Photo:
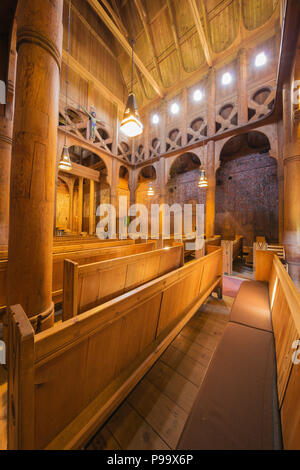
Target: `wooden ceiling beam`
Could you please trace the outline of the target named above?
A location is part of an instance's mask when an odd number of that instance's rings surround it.
[[[100,3],[96,0],[87,0],[90,5],[98,15],[104,23],[128,54],[130,57],[132,52],[131,46],[128,42],[126,38],[107,13]],[[161,97],[163,97],[163,93],[159,85],[154,78],[145,65],[137,55],[138,54],[134,53],[134,61],[136,65],[141,72],[149,82],[157,94]]]
[[[159,78],[161,83],[163,83],[162,77],[157,57],[154,45],[152,33],[150,28],[148,19],[147,14],[141,2],[141,0],[135,0],[135,3],[141,20],[144,28],[147,39],[151,49],[151,52],[154,64]]]
[[[116,24],[122,32],[124,35],[124,36],[128,38],[129,35],[127,30],[123,23],[121,18],[117,13],[111,6],[108,0],[101,0],[104,6],[107,10]]]
[[[185,71],[185,68],[183,59],[182,52],[179,41],[178,33],[175,20],[175,16],[173,11],[173,7],[171,3],[171,0],[167,0],[167,4],[170,18],[171,22],[171,27],[177,52],[180,64],[183,70]]]
[[[190,5],[194,20],[198,33],[207,63],[211,68],[212,64],[212,60],[209,47],[208,41],[206,37],[205,32],[202,25],[200,16],[196,1],[197,0],[188,0]]]

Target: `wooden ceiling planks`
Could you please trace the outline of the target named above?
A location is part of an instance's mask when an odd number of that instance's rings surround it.
[[[224,60],[224,54],[232,48],[237,49],[238,41],[243,42],[243,48],[248,36],[257,29],[262,27],[272,16],[279,4],[279,0],[191,0],[187,1],[177,0],[134,0],[137,7],[135,13],[136,51],[156,83],[160,83],[163,95],[167,95],[178,83],[179,88],[187,80],[195,74],[205,69],[205,64],[210,58],[213,65],[217,64],[219,56]],[[143,106],[153,100],[157,99],[157,94],[150,84],[146,77],[140,74],[139,81],[136,76],[134,87],[137,92],[139,106]],[[123,22],[130,35],[132,34],[132,19],[131,0],[113,0],[117,5]],[[124,78],[128,88],[130,83],[130,60],[122,53],[118,54]],[[193,10],[189,7],[193,3]],[[196,17],[198,24],[194,23]]]

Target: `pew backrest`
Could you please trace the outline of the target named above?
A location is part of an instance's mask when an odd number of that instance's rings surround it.
[[[10,449],[69,449],[81,447],[109,417],[182,329],[218,284],[222,282],[222,249],[190,263],[89,311],[38,334],[34,335],[29,321],[20,306],[10,307],[9,328],[11,343],[9,362],[9,401],[8,406],[9,422],[8,445]]]
[[[58,253],[53,255],[53,295],[55,303],[62,301],[63,287],[64,260],[69,259],[81,265],[127,256],[134,254],[142,253],[154,250],[156,247],[156,241],[150,241],[147,243],[123,245],[104,247],[86,250],[71,252]]]
[[[281,416],[283,440],[285,449],[300,449],[300,333],[300,294],[277,255],[269,251],[264,251],[258,250],[256,253],[256,279],[260,281],[264,281],[269,283],[269,296],[275,342],[277,369],[277,380],[278,398]]]
[[[63,321],[68,319],[126,292],[184,265],[183,246],[174,246],[176,247],[165,248],[148,252],[80,266],[77,263],[70,260],[65,260],[64,267],[63,302]]]

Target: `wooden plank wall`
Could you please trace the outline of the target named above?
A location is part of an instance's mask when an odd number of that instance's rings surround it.
[[[19,408],[15,410],[9,409],[11,423],[13,412],[15,425],[11,426],[8,444],[9,448],[54,448],[59,449],[76,448],[86,442],[96,430],[110,415],[162,353],[221,280],[222,249],[186,265],[113,300],[34,336],[34,359],[27,361],[29,369],[34,371],[34,377],[30,373],[26,382],[26,396],[22,396],[22,390],[18,387],[13,391],[11,401],[18,397]],[[19,345],[30,325],[24,312],[20,322],[15,307],[11,307],[10,321],[16,326],[12,331],[12,342]],[[21,417],[27,406],[28,393],[34,402],[34,409],[29,408],[30,422],[34,424],[34,429],[24,427]],[[19,381],[14,380],[14,372],[10,370],[9,381],[17,386]],[[25,374],[20,360],[21,373]]]
[[[183,265],[183,246],[177,246],[170,248],[166,248],[145,253],[80,266],[76,263],[65,259],[64,272],[63,303],[63,321],[107,301],[171,271]]]

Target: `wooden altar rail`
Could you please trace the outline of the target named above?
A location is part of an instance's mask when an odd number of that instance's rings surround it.
[[[68,251],[62,251],[53,254],[53,275],[52,290],[54,303],[58,303],[62,301],[63,285],[63,275],[64,259],[70,259],[76,262],[80,265],[85,264],[112,259],[153,250],[156,248],[156,241],[149,241],[148,243],[140,244],[135,244],[131,239],[129,244],[126,239],[125,244],[123,241],[119,241],[119,245],[102,244],[93,248],[85,249],[81,246],[76,250],[71,252],[68,250],[69,246],[66,247]],[[6,304],[6,285],[7,261],[0,261],[0,312],[4,311]],[[59,248],[65,248],[65,245]]]
[[[35,335],[28,319],[20,306],[10,307],[9,324],[10,341],[8,383],[8,449],[74,449],[84,445],[121,403],[186,324],[217,285],[222,284],[222,249],[199,259],[78,316]]]
[[[278,396],[281,419],[284,449],[300,449],[300,333],[300,295],[297,289],[277,255],[272,252],[258,250],[256,253],[256,280],[267,282],[269,283],[269,296],[272,315],[272,321],[275,339],[275,344],[277,364],[277,380]]]
[[[243,237],[241,236],[236,236],[234,240],[223,240],[221,241],[221,245],[223,249],[223,270],[224,274],[230,275],[232,274],[232,270],[233,262],[239,257],[237,256],[242,256],[243,252]]]
[[[184,265],[183,246],[176,246],[171,248],[165,248],[158,250],[96,263],[79,266],[78,263],[65,259],[64,270],[63,295],[63,321],[114,298],[173,270]]]

